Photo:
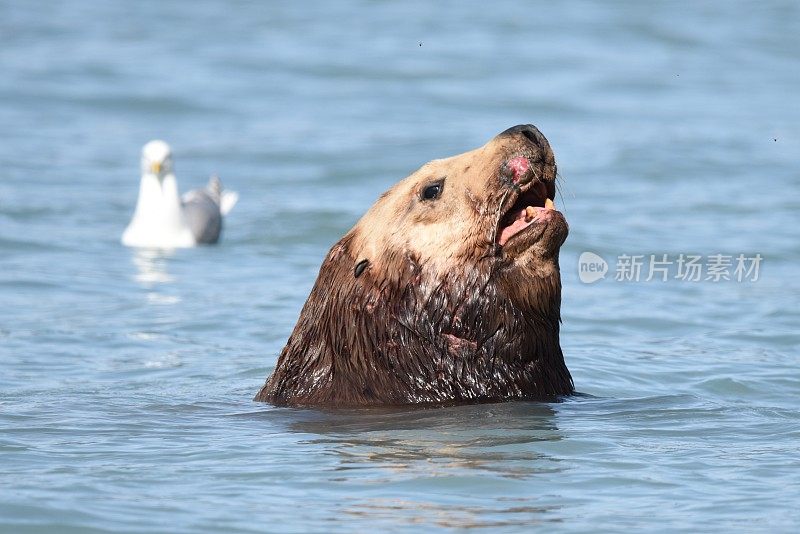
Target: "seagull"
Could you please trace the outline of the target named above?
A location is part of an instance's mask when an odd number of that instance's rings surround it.
[[[129,247],[174,248],[194,247],[199,244],[212,244],[217,242],[221,233],[223,218],[234,206],[238,200],[237,192],[223,190],[220,179],[213,175],[205,188],[192,190],[180,197],[173,167],[171,148],[165,141],[153,140],[143,146],[141,161],[141,179],[138,199],[134,214],[121,239],[122,244]]]

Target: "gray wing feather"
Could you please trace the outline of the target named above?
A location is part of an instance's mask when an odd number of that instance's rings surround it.
[[[197,189],[186,194],[183,201],[183,212],[186,221],[196,239],[197,243],[212,244],[218,242],[222,228],[222,219],[219,202],[206,190]]]

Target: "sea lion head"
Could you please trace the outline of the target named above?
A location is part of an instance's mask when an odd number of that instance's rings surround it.
[[[540,276],[557,270],[557,252],[567,236],[568,227],[563,215],[554,209],[553,201],[556,190],[556,165],[554,155],[546,138],[533,125],[519,125],[502,132],[480,148],[452,157],[431,161],[384,193],[348,235],[352,237],[350,248],[357,258],[368,259],[373,270],[389,267],[400,250],[414,258],[421,267],[431,272],[452,270],[454,265],[463,266],[492,265],[494,269],[510,269],[531,270]]]
[[[360,220],[328,253],[313,291],[271,377],[256,398],[280,404],[349,405],[474,402],[523,398],[549,398],[572,392],[572,382],[559,346],[560,290],[558,252],[568,233],[567,221],[554,205],[557,172],[554,155],[545,137],[532,125],[519,125],[502,132],[480,148],[452,157],[431,161],[385,192]]]

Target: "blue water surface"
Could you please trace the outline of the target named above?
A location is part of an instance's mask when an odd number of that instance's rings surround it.
[[[796,532],[800,527],[800,309],[800,196],[800,4],[794,1],[690,2],[426,2],[74,1],[0,0],[0,532],[249,532],[452,531],[485,526],[481,531],[685,531]],[[472,149],[511,125],[530,122],[540,127],[555,149],[561,178],[558,202],[572,228],[561,255],[564,290],[562,345],[580,395],[554,404],[511,403],[443,408],[330,412],[270,407],[251,400],[274,365],[327,251],[385,189],[426,161]],[[153,137],[172,143],[181,188],[198,187],[213,171],[241,195],[219,246],[166,253],[128,250],[118,243],[136,202],[139,148]],[[619,256],[762,255],[758,281],[669,280],[633,281],[615,281]],[[589,250],[610,264],[605,279],[587,285],[578,278],[578,257]]]

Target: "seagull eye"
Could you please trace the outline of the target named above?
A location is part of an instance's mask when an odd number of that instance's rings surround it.
[[[421,192],[421,196],[422,200],[434,200],[440,197],[441,193],[443,189],[443,180],[439,180],[424,187],[424,188]]]

